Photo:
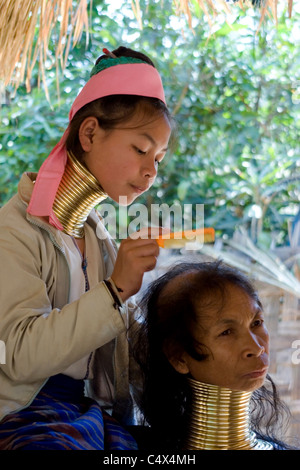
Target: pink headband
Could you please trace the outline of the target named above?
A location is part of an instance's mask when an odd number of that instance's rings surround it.
[[[95,100],[106,96],[119,94],[143,96],[157,98],[165,103],[165,97],[162,82],[158,71],[152,66],[145,63],[137,63],[133,64],[121,64],[112,66],[92,76],[76,98],[71,108],[69,115],[69,123],[78,110],[88,103]],[[69,130],[69,125],[61,139],[51,152],[39,170],[30,201],[27,210],[28,213],[35,216],[49,216],[49,221],[52,225],[61,230],[64,229],[55,215],[52,208],[56,193],[66,165],[67,159],[67,153],[65,145]]]

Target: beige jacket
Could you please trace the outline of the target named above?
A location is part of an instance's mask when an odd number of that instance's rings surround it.
[[[130,377],[131,365],[128,348],[128,335],[127,328],[135,311],[126,304],[120,311],[114,307],[114,302],[105,284],[101,282],[84,294],[76,301],[69,303],[70,275],[69,268],[62,243],[60,232],[40,218],[31,216],[26,211],[33,187],[30,174],[24,174],[19,184],[18,193],[0,211],[0,340],[5,342],[6,356],[6,363],[0,365],[0,420],[9,413],[28,406],[50,376],[63,372],[70,366],[94,351],[94,377],[88,385],[89,394],[111,406],[116,417],[124,422],[131,413],[132,401],[129,392],[129,384],[135,377]],[[115,244],[109,239],[99,240],[99,250],[101,250],[106,278],[110,275],[116,255]],[[97,213],[93,211],[87,222],[95,231],[101,222]]]

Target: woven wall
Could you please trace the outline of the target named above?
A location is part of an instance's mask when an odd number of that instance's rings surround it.
[[[291,422],[285,434],[287,438],[296,439],[300,439],[300,364],[295,363],[295,360],[300,361],[300,299],[297,298],[276,288],[261,284],[257,284],[257,288],[263,303],[266,319],[267,326],[270,334],[271,352],[271,359],[270,374],[278,387],[281,397],[288,405],[292,414]],[[298,340],[299,344],[295,349],[292,344]]]

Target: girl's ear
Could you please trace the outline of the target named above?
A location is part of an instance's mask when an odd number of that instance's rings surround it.
[[[95,133],[95,132],[99,126],[98,121],[95,117],[91,116],[84,119],[80,126],[78,135],[81,146],[84,152],[88,152],[92,149],[93,141],[93,137]]]

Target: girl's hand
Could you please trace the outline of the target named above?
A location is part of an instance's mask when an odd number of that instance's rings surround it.
[[[112,279],[119,290],[119,294],[123,301],[127,300],[131,296],[138,292],[142,284],[144,273],[151,270],[156,266],[157,258],[159,254],[159,246],[155,238],[162,234],[164,229],[152,227],[136,232],[129,237],[121,242],[118,253],[113,272],[111,276]]]

